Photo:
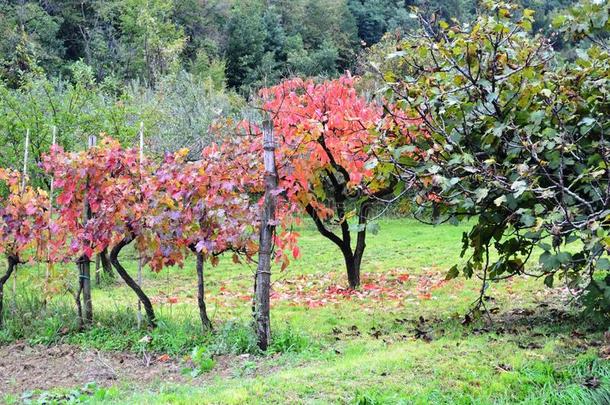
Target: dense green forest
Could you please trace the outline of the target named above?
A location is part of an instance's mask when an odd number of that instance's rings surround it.
[[[106,132],[124,141],[134,141],[140,120],[145,124],[149,149],[158,153],[188,146],[197,154],[198,147],[210,140],[207,130],[216,117],[243,116],[247,98],[260,87],[274,84],[283,78],[293,76],[334,77],[347,71],[362,73],[367,67],[367,49],[381,40],[386,33],[388,38],[400,37],[416,27],[413,7],[433,19],[470,21],[477,16],[476,0],[266,0],[233,1],[229,0],[100,0],[78,1],[56,0],[37,1],[7,0],[0,2],[0,31],[4,39],[0,44],[0,146],[3,160],[16,167],[22,152],[24,135],[27,129],[31,130],[32,176],[35,184],[44,185],[45,180],[38,176],[38,157],[50,146],[53,126],[57,127],[58,143],[70,149],[85,146],[87,135]],[[545,29],[553,12],[571,2],[567,0],[525,0],[524,4],[537,12],[535,31]]]
[[[69,64],[81,61],[92,67],[93,76],[97,82],[136,80],[153,87],[166,75],[182,70],[204,77],[211,77],[218,86],[226,80],[227,86],[245,91],[263,84],[272,84],[285,75],[333,75],[356,67],[360,50],[377,42],[388,32],[399,35],[414,26],[410,13],[415,6],[430,15],[445,19],[457,18],[466,22],[476,14],[476,0],[445,0],[436,2],[420,0],[305,0],[233,1],[229,0],[185,1],[159,0],[61,1],[2,1],[0,27],[4,40],[0,48],[1,76],[9,87],[19,87],[25,73],[45,71],[51,77],[73,77]],[[557,8],[570,4],[569,0],[525,0],[524,5],[537,11],[537,30],[549,24],[547,16]]]

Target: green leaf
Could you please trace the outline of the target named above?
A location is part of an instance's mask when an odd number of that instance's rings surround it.
[[[566,15],[560,14],[556,16],[555,16],[552,21],[552,24],[554,28],[559,28],[566,22],[568,17]]]
[[[477,189],[475,193],[476,198],[476,202],[479,203],[488,195],[489,191],[489,189],[485,188],[479,188],[481,189]]]
[[[445,280],[449,280],[457,278],[459,275],[459,270],[457,266],[458,265],[455,265],[451,267],[446,276]]]
[[[544,279],[544,283],[547,287],[552,288],[553,286],[554,278],[554,274],[548,274]]]
[[[502,195],[504,196],[497,197],[499,198],[494,199],[494,204],[499,207],[500,205],[501,207],[502,203],[506,202],[506,196]]]
[[[364,166],[366,170],[371,170],[375,168],[379,163],[378,159],[374,158],[370,160]]]
[[[610,260],[606,258],[602,258],[598,260],[596,264],[596,269],[605,271],[610,270]]]
[[[366,226],[366,230],[371,233],[371,234],[376,235],[379,233],[380,227],[378,223],[374,222],[375,223],[368,223]]]
[[[556,256],[551,253],[547,251],[540,255],[539,261],[542,265],[545,270],[553,270],[559,267],[560,263]]]
[[[511,188],[514,192],[514,197],[517,198],[525,191],[527,187],[527,183],[525,181],[521,180],[516,180],[511,186]]]

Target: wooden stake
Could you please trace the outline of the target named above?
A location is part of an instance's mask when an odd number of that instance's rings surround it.
[[[79,259],[80,279],[82,290],[83,306],[83,321],[87,324],[92,324],[93,318],[93,313],[91,293],[90,257],[84,255]],[[87,201],[87,196],[85,196],[85,203],[83,211],[83,224],[86,224],[91,217],[91,212],[90,207]],[[91,149],[96,145],[96,136],[90,135],[88,141],[88,148]]]
[[[49,283],[51,265],[50,260],[50,246],[51,230],[49,225],[49,241],[47,241],[47,265],[45,277],[45,301],[46,299],[46,294],[48,287],[48,281]],[[49,203],[49,219],[52,219],[53,211],[53,206],[54,184],[54,178],[52,177],[50,182]],[[52,126],[52,147],[56,145],[57,126]]]
[[[29,145],[30,132],[29,128],[26,129],[26,133],[24,149],[24,154],[23,167],[21,179],[20,192],[24,193],[26,188],[27,166],[28,161]],[[12,286],[13,306],[14,310],[16,307],[16,287],[17,271],[15,272],[12,281]],[[17,269],[18,265],[15,265],[15,271]]]
[[[265,194],[261,217],[259,245],[259,260],[256,274],[255,287],[255,321],[259,348],[263,351],[267,349],[271,338],[270,315],[270,292],[271,270],[271,256],[273,245],[273,237],[275,230],[275,213],[277,201],[275,193],[278,183],[274,152],[275,148],[272,122],[266,118],[263,124],[263,142],[264,154],[263,158],[265,171],[264,177],[265,185]]]
[[[23,193],[25,190],[26,185],[27,167],[28,158],[29,146],[29,142],[30,132],[29,127],[26,131],[25,145],[24,150],[24,159],[22,175],[21,184],[21,192]]]
[[[139,153],[140,165],[142,164],[144,156],[144,123],[140,121],[139,138]]]
[[[140,121],[139,138],[139,158],[140,180],[141,180],[142,165],[144,157],[144,123]],[[142,286],[143,281],[142,270],[143,264],[141,254],[138,259],[138,273],[137,278],[138,282],[138,286]],[[138,328],[140,328],[142,323],[142,304],[140,300],[138,300],[137,323]]]

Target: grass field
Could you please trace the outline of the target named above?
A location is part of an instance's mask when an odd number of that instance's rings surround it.
[[[206,267],[207,303],[217,333],[204,335],[197,320],[194,263],[155,274],[146,271],[144,288],[152,298],[161,323],[156,330],[136,329],[134,294],[118,281],[104,283],[94,290],[95,327],[77,333],[70,296],[58,295],[43,309],[37,294],[44,268],[34,267],[18,271],[16,299],[7,290],[7,329],[0,331],[0,347],[23,341],[30,345],[73,345],[80,351],[127,352],[143,359],[168,359],[182,369],[176,382],[160,379],[120,378],[83,387],[58,386],[43,390],[9,388],[0,397],[7,403],[33,402],[150,403],[241,403],[470,404],[610,404],[610,364],[604,359],[607,347],[602,328],[578,317],[578,309],[572,305],[569,293],[561,288],[547,289],[539,279],[514,279],[492,285],[487,292],[487,315],[476,321],[465,316],[480,290],[478,280],[444,280],[445,271],[459,259],[462,228],[449,225],[431,227],[408,220],[384,220],[379,234],[369,236],[363,267],[362,289],[353,295],[345,290],[346,278],[338,249],[306,225],[301,231],[302,258],[282,272],[275,268],[272,319],[275,334],[271,353],[260,355],[247,326],[251,316],[252,265],[236,265],[226,258],[217,268]],[[193,349],[210,353],[217,363],[210,371],[194,370]],[[130,271],[135,272],[136,261],[128,261]],[[69,277],[75,277],[75,269],[69,268]]]

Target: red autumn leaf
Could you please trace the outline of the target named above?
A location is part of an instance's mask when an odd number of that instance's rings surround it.
[[[298,247],[299,246],[294,246],[292,252],[292,254],[294,259],[298,259],[300,256],[300,251]]]
[[[163,362],[161,363],[167,362],[172,359],[171,358],[168,354],[164,354],[160,356],[157,359],[158,362]]]

